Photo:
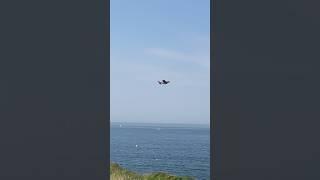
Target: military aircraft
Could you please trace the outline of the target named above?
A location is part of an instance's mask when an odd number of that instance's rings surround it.
[[[159,84],[166,84],[170,83],[170,81],[162,80],[163,81],[158,81]]]

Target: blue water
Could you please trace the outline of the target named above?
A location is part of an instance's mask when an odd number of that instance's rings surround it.
[[[184,125],[152,124],[139,124],[117,123],[111,123],[111,152],[110,157],[112,162],[115,162],[128,169],[134,171],[141,173],[158,172],[160,171],[182,176],[190,176],[203,180],[210,180],[210,130],[208,126]]]

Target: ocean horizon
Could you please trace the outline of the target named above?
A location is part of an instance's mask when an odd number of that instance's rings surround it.
[[[139,127],[137,128],[146,127],[161,127],[176,128],[174,127],[183,128],[194,128],[196,127],[201,128],[210,128],[210,124],[206,124],[194,123],[195,124],[189,123],[158,123],[154,122],[150,123],[142,122],[112,122],[110,123],[111,127],[119,126],[134,127]]]

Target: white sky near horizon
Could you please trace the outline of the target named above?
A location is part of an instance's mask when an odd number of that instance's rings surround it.
[[[176,123],[209,124],[210,110],[210,17],[210,0],[205,0],[111,0],[111,45],[111,73],[110,96],[111,100],[110,104],[111,122],[132,122],[155,123]],[[171,81],[168,85],[161,86],[156,82],[163,79]]]

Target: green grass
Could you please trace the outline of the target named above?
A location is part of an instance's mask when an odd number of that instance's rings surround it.
[[[148,174],[139,174],[128,170],[115,163],[111,163],[110,170],[111,174],[110,179],[113,180],[193,180],[193,178],[185,176],[183,177],[176,176],[161,172],[157,172]]]

